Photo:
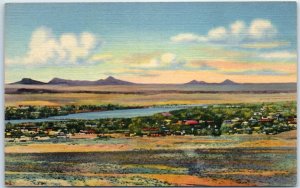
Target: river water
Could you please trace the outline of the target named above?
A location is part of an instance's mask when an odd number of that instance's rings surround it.
[[[132,109],[112,110],[108,111],[90,112],[83,113],[71,114],[60,116],[53,116],[48,118],[36,119],[27,119],[9,120],[5,120],[5,124],[9,122],[13,124],[32,122],[38,122],[57,121],[75,119],[80,119],[89,120],[96,119],[117,118],[128,118],[146,116],[150,116],[157,113],[168,112],[175,110],[183,109],[198,106],[203,106],[205,105],[196,104],[194,105],[185,105],[163,106],[156,107],[142,108]]]

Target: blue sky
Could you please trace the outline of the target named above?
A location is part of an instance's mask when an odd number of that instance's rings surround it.
[[[109,73],[116,77],[133,81],[164,83],[172,83],[185,82],[192,78],[197,80],[218,81],[229,78],[242,82],[257,82],[264,77],[268,82],[291,81],[296,81],[296,19],[296,3],[291,2],[211,3],[82,3],[7,4],[5,12],[5,48],[6,82],[15,81],[25,76],[47,81],[53,77],[62,77],[72,79],[82,79],[93,80],[103,78]],[[170,76],[175,74],[179,76],[170,80]],[[281,69],[286,66],[286,70]],[[256,75],[256,79],[252,78]]]

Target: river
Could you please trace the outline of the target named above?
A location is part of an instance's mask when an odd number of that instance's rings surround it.
[[[112,110],[108,111],[90,112],[83,113],[71,114],[60,116],[53,116],[48,118],[38,119],[27,119],[9,120],[5,120],[5,124],[9,122],[13,124],[23,123],[34,122],[41,122],[58,121],[74,119],[80,119],[89,120],[96,119],[117,118],[128,118],[146,116],[150,116],[157,113],[168,112],[175,110],[183,109],[193,107],[199,106],[203,106],[205,105],[196,104],[194,105],[184,105],[164,106],[154,107],[142,108],[132,109]]]

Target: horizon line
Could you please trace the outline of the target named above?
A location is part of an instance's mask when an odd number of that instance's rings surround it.
[[[203,80],[199,80],[193,79],[189,81],[185,82],[175,83],[138,83],[132,82],[133,84],[142,85],[176,85],[181,84],[179,85],[186,84],[187,84],[192,81],[203,82],[204,82],[207,84],[218,84],[223,82],[227,80],[239,84],[281,84],[296,83],[297,85],[297,81],[291,82],[237,82],[231,79],[229,79],[227,78],[222,81],[218,82],[207,82]],[[75,81],[91,81],[89,82],[97,81],[102,79],[103,80],[107,79],[111,77],[122,81],[131,82],[131,81],[120,79],[117,78],[113,76],[106,76],[108,77],[97,79],[99,80],[88,80],[72,79],[68,79],[64,78],[54,77],[47,82],[38,80],[36,79],[25,77],[24,77],[19,80],[11,82],[8,83],[4,82],[5,85],[14,84],[12,83],[18,82],[24,79],[29,79],[45,83],[46,84],[47,84],[52,80],[56,78],[59,79]],[[27,85],[25,84],[19,84],[22,85]],[[196,84],[190,84],[193,85],[198,85]],[[33,83],[32,85],[34,85]]]

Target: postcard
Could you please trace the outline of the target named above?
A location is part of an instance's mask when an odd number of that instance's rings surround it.
[[[4,44],[5,56],[5,186],[13,186],[199,186],[295,186],[297,182],[297,79],[297,6],[295,2],[133,2],[63,3],[8,3],[5,7]]]

